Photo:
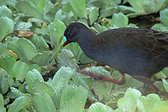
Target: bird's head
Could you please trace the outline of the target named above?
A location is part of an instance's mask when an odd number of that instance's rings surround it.
[[[71,23],[65,30],[64,33],[64,41],[65,39],[64,46],[65,46],[72,42],[77,42],[79,37],[79,35],[81,32],[80,31],[81,29],[87,27],[83,24],[78,22],[73,22],[75,23]]]

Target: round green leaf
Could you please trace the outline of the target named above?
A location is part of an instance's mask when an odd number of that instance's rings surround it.
[[[63,87],[67,85],[70,80],[75,73],[73,69],[69,67],[61,67],[56,73],[53,78],[53,85],[55,89],[55,91],[59,92]]]
[[[63,89],[60,102],[60,111],[58,112],[84,112],[84,108],[88,94],[87,90],[83,87],[78,87],[74,85],[68,85]]]
[[[7,56],[3,58],[0,60],[0,67],[4,69],[12,78],[13,76],[13,67],[16,61],[15,57],[11,56]]]
[[[112,17],[112,26],[115,27],[119,28],[122,27],[126,27],[128,24],[128,17],[122,13],[115,13]]]
[[[40,65],[44,66],[48,64],[50,63],[48,63],[51,56],[51,52],[45,51],[41,52],[43,53],[39,53],[31,60],[34,62]]]
[[[1,25],[0,30],[0,41],[2,41],[5,37],[6,36],[11,33],[12,33],[14,28],[14,24],[13,20],[7,17],[0,17],[0,27]],[[3,27],[2,28],[2,26],[3,26]]]
[[[86,5],[85,0],[70,0],[70,3],[72,7],[74,12],[78,17],[83,18],[87,18],[86,7]]]
[[[62,49],[62,50],[59,55],[58,54],[57,60],[59,67],[64,66],[73,68],[77,68],[78,67],[77,62],[74,56],[74,55],[70,50],[66,49]]]
[[[4,100],[2,94],[0,94],[0,112],[6,112],[6,108],[4,106]]]
[[[35,4],[34,4],[30,1],[18,1],[16,5],[16,8],[20,11],[28,15],[30,15],[34,17],[36,17],[40,19],[43,19],[43,14],[41,13],[40,12],[37,8]]]
[[[30,105],[31,105],[31,100],[30,96],[21,96],[17,98],[16,98],[12,104],[10,106],[8,112],[18,112],[27,107]]]
[[[161,11],[160,12],[160,19],[163,24],[167,26],[168,26],[168,8],[166,9],[165,9]]]
[[[89,108],[88,112],[113,112],[113,109],[110,107],[99,102],[95,102],[97,103],[92,104]]]
[[[1,6],[0,7],[0,17],[4,17],[5,16],[11,18],[12,16],[12,12],[7,6],[3,5]]]
[[[90,7],[92,8],[88,8],[87,11],[87,12],[89,16],[90,24],[92,24],[98,19],[99,13],[98,8],[96,7]]]
[[[38,80],[41,82],[45,81],[43,79],[43,78],[38,70],[34,69],[30,71],[26,74],[26,79],[25,77],[26,82],[30,89],[33,89],[34,85],[34,83],[37,79]]]
[[[63,36],[64,35],[64,31],[66,27],[65,28],[65,24],[61,21],[59,19],[55,18],[54,22],[51,22],[48,27],[49,29],[50,34],[50,38],[52,46],[58,47],[59,46],[61,42],[60,43],[61,39],[60,41],[62,35]]]
[[[48,94],[44,92],[39,92],[41,93],[36,93],[33,95],[33,99],[32,99],[34,107],[35,108],[37,112],[57,112],[55,108],[54,104],[51,98]]]
[[[10,50],[11,49],[15,52],[16,52],[19,58],[24,59],[30,60],[37,55],[37,50],[35,46],[30,40],[23,38],[18,38],[20,39],[16,38],[12,38],[16,40],[12,40],[9,44],[8,46]]]
[[[14,65],[13,70],[14,73],[13,73],[17,81],[18,80],[23,81],[25,79],[26,75],[29,70],[29,65],[28,65],[25,63],[21,61],[17,61]]]

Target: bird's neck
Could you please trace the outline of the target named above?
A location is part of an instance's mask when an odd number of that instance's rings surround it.
[[[97,37],[94,32],[93,32],[89,30],[85,30],[79,34],[79,38],[77,43],[78,43],[85,54],[89,57],[93,57],[92,54],[94,54],[95,50],[96,39]]]
[[[80,29],[80,31],[78,37],[78,43],[81,44],[86,43],[87,44],[89,42],[93,43],[91,42],[95,41],[96,37],[95,33],[89,29],[87,28],[84,29]]]

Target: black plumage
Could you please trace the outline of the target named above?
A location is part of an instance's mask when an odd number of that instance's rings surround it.
[[[71,23],[66,29],[64,33],[64,35],[67,39],[67,41],[63,44],[66,45],[72,42],[77,42],[85,54],[92,59],[107,65],[121,72],[122,73],[126,73],[137,79],[146,83],[151,81],[150,80],[151,76],[160,71],[165,67],[168,66],[168,34],[156,31],[151,29],[131,28],[124,28],[112,29],[101,33],[96,35],[96,34],[87,27],[81,23],[75,22],[76,23]]]

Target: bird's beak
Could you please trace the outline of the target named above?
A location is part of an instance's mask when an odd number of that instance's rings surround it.
[[[63,47],[64,47],[70,43],[72,41],[68,40],[67,39],[64,35],[63,39],[64,41]]]
[[[63,45],[64,47],[70,43],[70,41],[65,41]]]

